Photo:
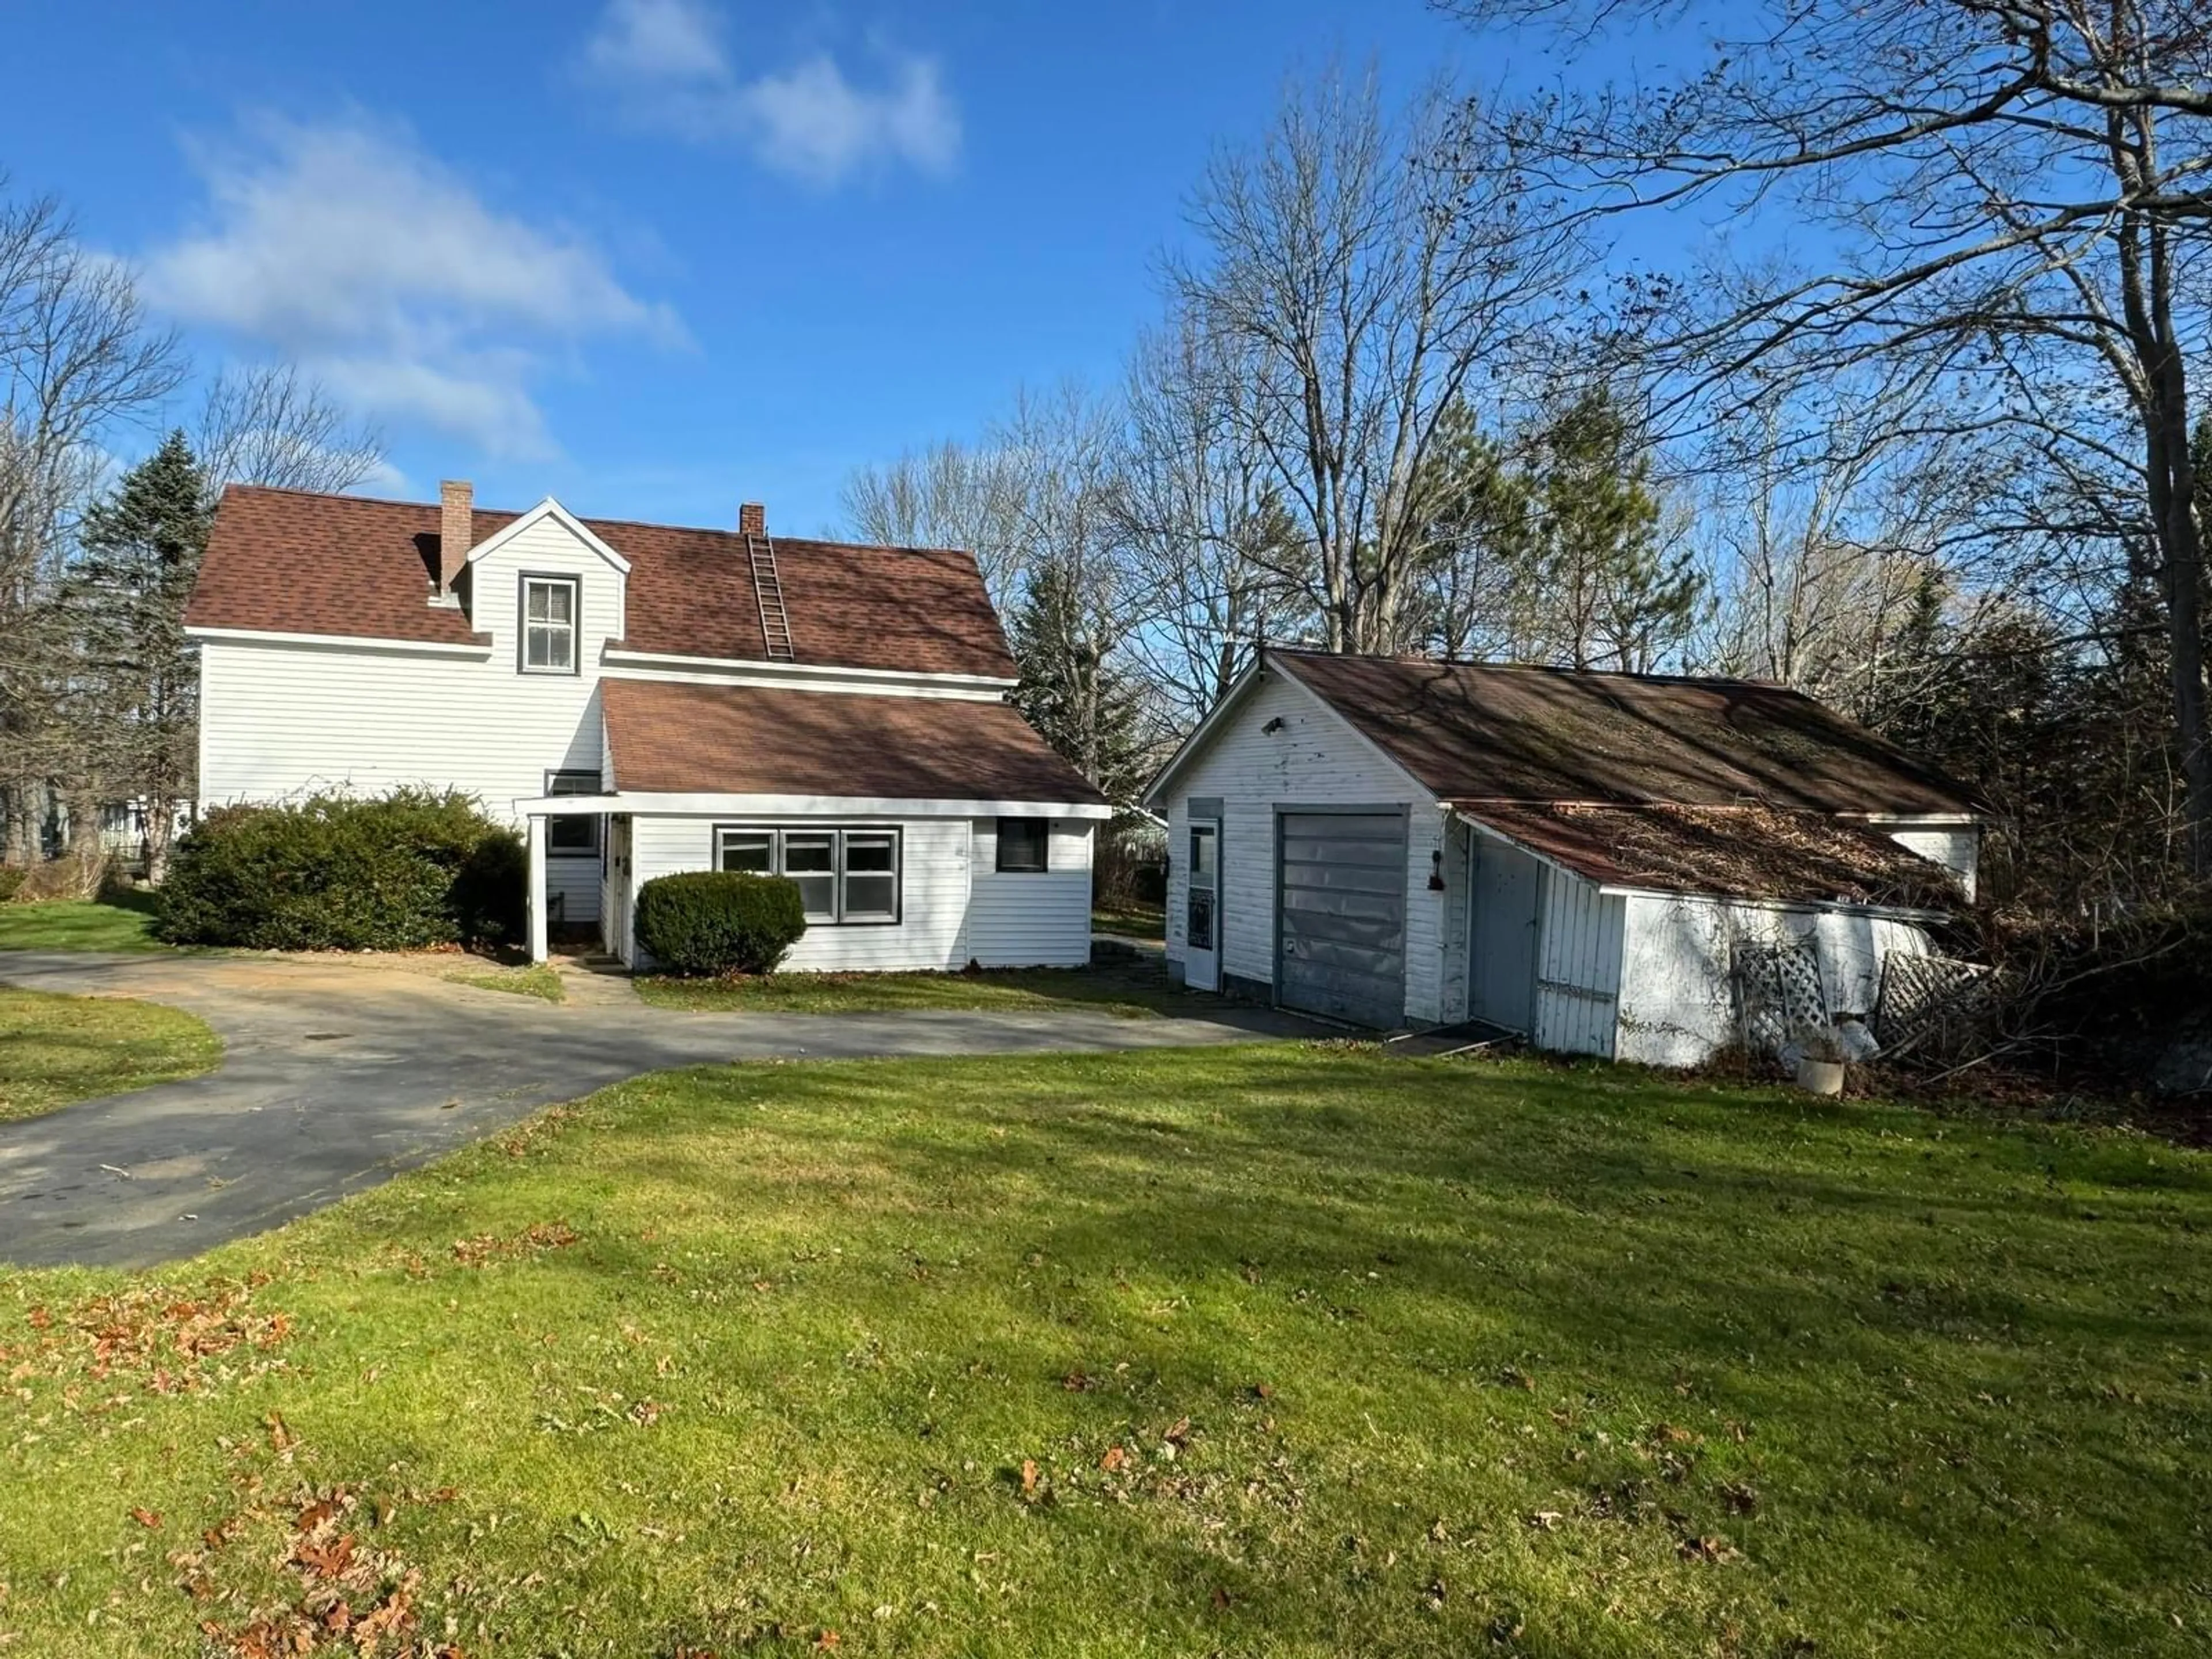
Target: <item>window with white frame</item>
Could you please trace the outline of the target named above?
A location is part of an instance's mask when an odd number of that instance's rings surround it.
[[[592,814],[548,817],[546,850],[550,856],[597,857],[599,850],[599,818]],[[562,770],[547,773],[546,793],[550,796],[599,794],[601,786],[600,775],[593,771]]]
[[[528,673],[574,674],[578,672],[576,642],[580,592],[579,579],[573,576],[526,576],[522,578],[522,627],[520,645],[520,671]]]
[[[798,884],[809,925],[886,925],[900,921],[902,873],[902,833],[898,829],[835,826],[718,826],[714,832],[716,867],[721,870],[783,876]]]

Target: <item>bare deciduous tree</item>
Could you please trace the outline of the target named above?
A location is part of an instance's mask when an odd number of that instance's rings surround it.
[[[1504,149],[1461,118],[1458,100],[1433,84],[1395,119],[1385,113],[1372,76],[1355,83],[1334,72],[1288,94],[1273,130],[1257,148],[1224,152],[1212,165],[1190,209],[1200,249],[1170,264],[1170,278],[1183,307],[1231,348],[1252,396],[1237,415],[1297,521],[1310,556],[1293,574],[1309,583],[1328,645],[1334,650],[1396,650],[1419,629],[1409,603],[1434,519],[1419,497],[1428,458],[1449,409],[1475,393],[1478,375],[1500,372],[1578,264],[1575,234],[1528,197]]]
[[[1771,393],[1771,369],[1832,375],[1879,356],[1909,356],[1947,396],[1936,418],[1946,426],[2014,427],[2064,473],[2125,477],[2124,526],[2164,605],[2174,738],[2187,783],[2194,867],[2212,869],[2212,743],[2207,743],[2200,532],[2194,513],[2188,356],[2204,338],[2203,259],[2212,228],[2212,25],[2197,0],[1773,0],[1725,7],[1662,0],[1445,0],[1444,8],[1479,23],[1555,21],[1570,52],[1621,30],[1679,25],[1710,51],[1706,66],[1673,83],[1630,91],[1594,87],[1486,125],[1543,182],[1580,196],[1577,223],[1657,206],[1796,216],[1807,270],[1791,278],[1672,292],[1644,340],[1650,357],[1680,371],[1684,393],[1740,404]]]
[[[192,444],[213,490],[232,482],[326,493],[345,492],[376,475],[385,460],[381,438],[374,429],[358,425],[314,383],[289,363],[226,368],[208,386]]]
[[[52,778],[64,776],[76,835],[97,832],[95,781],[70,765],[70,744],[54,714],[70,670],[69,647],[50,601],[75,516],[101,475],[101,438],[152,411],[180,383],[184,365],[173,335],[149,324],[125,268],[85,250],[56,202],[0,200],[0,798],[4,798],[5,857],[21,864],[34,856]]]
[[[947,440],[925,450],[910,452],[888,465],[865,466],[848,477],[842,494],[848,532],[869,542],[889,545],[919,545],[958,548],[974,554],[993,599],[1003,611],[1018,590],[1025,560],[1025,529],[1018,477],[1007,456],[989,447],[975,447]]]
[[[1144,617],[1132,634],[1132,647],[1180,725],[1194,724],[1212,708],[1250,665],[1261,643],[1295,633],[1310,615],[1297,572],[1305,544],[1254,434],[1255,376],[1261,372],[1188,311],[1177,311],[1165,326],[1140,339],[1128,374],[1127,437],[1117,502]]]

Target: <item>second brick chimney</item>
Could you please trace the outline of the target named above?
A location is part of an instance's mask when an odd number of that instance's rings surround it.
[[[446,480],[441,485],[441,544],[439,594],[452,594],[474,543],[473,525],[472,484],[467,481]]]
[[[740,505],[738,514],[738,533],[751,536],[765,537],[765,511],[763,503],[746,502]]]

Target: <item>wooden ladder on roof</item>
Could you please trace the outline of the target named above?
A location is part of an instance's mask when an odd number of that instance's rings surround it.
[[[765,535],[746,534],[750,562],[768,658],[772,660],[794,661],[795,655],[772,541]]]

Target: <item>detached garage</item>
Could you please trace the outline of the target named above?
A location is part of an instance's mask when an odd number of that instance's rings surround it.
[[[1731,957],[1746,945],[1811,941],[1835,1010],[1870,1011],[1887,954],[1928,950],[1928,930],[1972,894],[1983,808],[1969,792],[1807,697],[1763,684],[1350,656],[1271,648],[1160,773],[1147,799],[1170,823],[1167,956],[1170,975],[1187,983],[1372,1029],[1398,1029],[1480,1019],[1546,1048],[1667,1064],[1695,1064],[1734,1035]]]

